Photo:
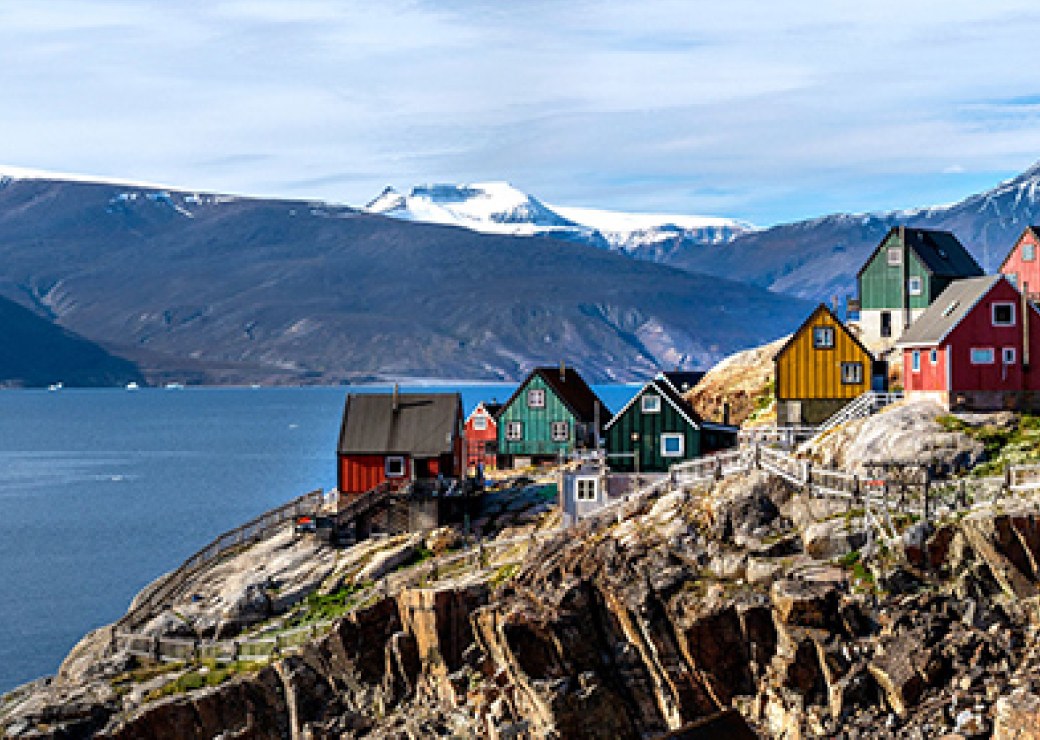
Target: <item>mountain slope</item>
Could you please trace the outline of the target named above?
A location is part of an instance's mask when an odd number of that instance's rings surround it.
[[[741,283],[709,278],[554,239],[509,237],[389,219],[327,204],[203,195],[126,186],[9,178],[0,188],[0,292],[90,338],[149,354],[153,369],[183,367],[186,357],[199,364],[220,364],[223,372],[193,379],[214,382],[333,382],[391,376],[516,379],[536,363],[570,362],[596,380],[641,378],[661,367],[705,367],[728,353],[794,329],[809,306]]]
[[[141,375],[132,363],[112,355],[96,345],[54,325],[14,302],[0,297],[0,387],[40,387],[60,382],[67,386],[110,386],[142,381]]]
[[[723,249],[689,250],[666,261],[671,265],[704,273],[744,280],[756,285],[814,300],[828,300],[835,295],[855,294],[855,274],[890,227],[898,225],[951,231],[989,271],[995,271],[1024,227],[1040,221],[1040,168],[1040,164],[992,189],[948,206],[860,215],[840,214],[770,228],[740,235]]]

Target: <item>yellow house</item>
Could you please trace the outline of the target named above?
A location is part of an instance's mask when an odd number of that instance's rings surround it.
[[[825,420],[847,403],[872,388],[884,390],[887,376],[884,363],[875,361],[873,356],[825,304],[821,303],[774,357],[777,423],[781,425],[816,425]]]

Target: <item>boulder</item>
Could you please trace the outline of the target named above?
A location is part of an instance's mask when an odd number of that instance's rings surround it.
[[[806,554],[817,559],[829,559],[840,557],[860,548],[866,543],[866,534],[863,528],[861,518],[847,521],[843,516],[809,524],[802,532],[803,547]]]
[[[356,585],[377,580],[392,572],[416,556],[422,543],[422,538],[421,534],[415,534],[400,544],[375,553],[369,562],[357,572],[353,580]]]
[[[425,547],[436,555],[442,555],[448,550],[458,547],[461,542],[461,538],[454,528],[446,526],[433,530],[426,538],[425,543]]]
[[[791,578],[784,578],[773,583],[770,594],[773,607],[778,619],[785,625],[820,628],[824,628],[833,623],[837,615],[842,587],[839,582],[831,580],[807,580]]]
[[[994,709],[995,718],[993,732],[993,740],[1040,740],[1040,696],[1024,688],[1018,688],[1010,695],[999,699],[996,703]]]

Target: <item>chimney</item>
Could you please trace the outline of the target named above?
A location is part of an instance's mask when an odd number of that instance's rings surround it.
[[[566,381],[566,369],[565,362],[561,360],[560,365],[560,377],[561,381]]]
[[[392,407],[394,412],[398,411],[399,407],[399,385],[396,381],[393,386],[393,390]]]

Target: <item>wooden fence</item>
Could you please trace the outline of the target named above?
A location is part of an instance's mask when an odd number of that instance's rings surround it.
[[[240,526],[221,535],[191,556],[180,566],[138,597],[127,612],[116,624],[117,629],[133,629],[146,621],[180,594],[182,588],[197,571],[241,549],[264,539],[301,515],[314,515],[322,506],[324,499],[323,490],[317,489],[267,512]]]

